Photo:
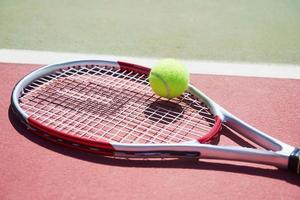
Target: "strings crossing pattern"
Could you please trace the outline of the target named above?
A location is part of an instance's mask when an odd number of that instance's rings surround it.
[[[169,101],[162,99],[154,94],[151,90],[146,75],[122,70],[116,67],[95,65],[71,66],[67,68],[61,69],[43,77],[39,78],[26,87],[19,99],[20,105],[25,112],[31,117],[44,125],[63,132],[67,134],[95,141],[102,140],[109,142],[153,144],[166,143],[176,143],[189,141],[200,138],[210,131],[215,122],[207,107],[198,99],[191,94],[187,92],[178,98],[173,99]]]

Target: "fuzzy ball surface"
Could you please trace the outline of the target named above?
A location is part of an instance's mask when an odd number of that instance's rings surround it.
[[[174,59],[165,59],[161,60],[152,68],[150,73],[149,78],[150,85],[155,94],[165,98],[170,99],[180,96],[188,87],[189,79],[189,73],[187,68],[180,62]]]

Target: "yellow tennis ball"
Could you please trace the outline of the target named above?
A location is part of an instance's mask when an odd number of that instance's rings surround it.
[[[180,96],[188,87],[189,79],[189,73],[187,68],[180,62],[174,59],[164,59],[160,61],[151,69],[151,71],[149,77],[150,86],[154,92],[155,93],[160,96],[169,99]]]

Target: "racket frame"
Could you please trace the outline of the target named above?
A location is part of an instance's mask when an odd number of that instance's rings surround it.
[[[87,150],[92,152],[111,156],[130,157],[196,157],[240,161],[251,162],[276,166],[280,168],[289,168],[289,158],[296,148],[290,145],[284,143],[251,126],[233,115],[220,106],[202,92],[192,85],[189,85],[189,91],[203,101],[210,108],[216,119],[215,132],[220,129],[222,123],[236,131],[243,136],[266,149],[264,150],[242,147],[220,146],[203,143],[199,143],[202,141],[195,140],[187,142],[172,144],[126,144],[114,142],[101,142],[97,145],[86,148],[81,150]],[[11,98],[11,103],[13,111],[17,114],[30,130],[46,138],[53,134],[54,138],[58,136],[57,143],[65,143],[65,145],[80,149],[79,146],[89,144],[81,141],[77,141],[72,138],[60,138],[59,133],[55,133],[47,127],[43,128],[38,123],[34,123],[32,119],[28,115],[20,106],[18,100],[25,87],[33,81],[50,73],[59,69],[66,68],[71,66],[94,65],[103,65],[117,68],[124,67],[129,70],[133,70],[139,73],[148,74],[151,69],[141,66],[123,62],[99,60],[80,60],[48,65],[29,74],[17,83],[13,91]],[[67,141],[70,139],[72,143],[69,145],[63,141]],[[300,168],[298,163],[298,174]]]

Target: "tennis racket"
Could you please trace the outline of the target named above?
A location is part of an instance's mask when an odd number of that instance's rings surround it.
[[[150,68],[124,62],[96,60],[81,60],[45,66],[26,76],[16,85],[12,93],[11,102],[11,107],[21,121],[33,132],[54,142],[74,148],[107,156],[126,157],[196,157],[243,161],[271,165],[281,168],[286,168],[298,174],[300,170],[300,149],[284,143],[256,129],[237,118],[221,107],[191,84],[187,91],[179,97],[168,101],[156,96],[152,91],[147,80],[150,72]],[[256,148],[224,146],[210,144],[220,133],[222,125],[227,126],[263,148]]]

